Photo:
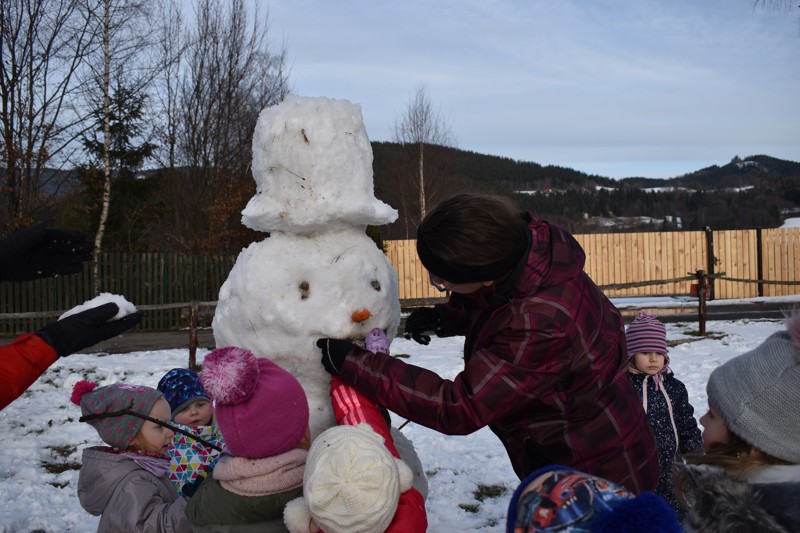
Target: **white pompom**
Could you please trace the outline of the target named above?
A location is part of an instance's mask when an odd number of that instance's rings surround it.
[[[303,497],[299,497],[287,503],[284,509],[284,522],[290,533],[316,533],[320,531],[310,514],[308,507]]]

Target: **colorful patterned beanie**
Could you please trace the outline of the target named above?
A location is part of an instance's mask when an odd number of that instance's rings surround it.
[[[130,385],[119,383],[97,388],[97,384],[87,381],[80,381],[75,385],[70,401],[81,407],[82,419],[94,427],[103,441],[114,448],[126,451],[141,428],[144,419],[136,415],[148,416],[156,402],[163,397],[162,393],[150,387]],[[130,411],[134,414],[122,414],[124,410]]]
[[[520,529],[524,531],[618,533],[678,533],[682,531],[675,512],[666,501],[654,493],[646,492],[636,496],[623,487],[607,480],[562,466],[554,465],[537,470],[525,478],[514,492],[509,505],[506,532],[511,533]]]
[[[202,385],[196,372],[182,368],[175,368],[166,373],[160,380],[157,386],[157,390],[161,391],[170,406],[172,420],[179,413],[193,402],[202,399],[210,401],[208,396]]]

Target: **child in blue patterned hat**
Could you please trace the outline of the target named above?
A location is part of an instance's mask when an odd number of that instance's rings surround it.
[[[167,451],[170,461],[169,477],[180,494],[189,497],[193,495],[198,486],[213,469],[224,443],[222,436],[215,422],[212,404],[199,380],[197,372],[181,368],[174,368],[165,374],[158,383],[157,389],[163,393],[172,410],[172,419],[175,424],[195,437],[176,432],[175,436]]]

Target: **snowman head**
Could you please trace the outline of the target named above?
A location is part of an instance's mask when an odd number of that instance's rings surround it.
[[[260,115],[254,132],[252,169],[258,190],[243,211],[243,224],[256,230],[304,233],[347,227],[385,224],[397,220],[397,211],[374,197],[372,165],[372,151],[363,122],[360,106],[344,100],[290,96],[279,104],[265,109]]]

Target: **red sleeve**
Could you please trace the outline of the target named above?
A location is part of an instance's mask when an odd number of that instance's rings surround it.
[[[42,339],[36,335],[26,334],[18,337],[10,344],[0,347],[0,409],[4,408],[17,398],[47,370],[58,358],[56,351]]]
[[[378,433],[384,437],[386,447],[395,457],[400,458],[391,436],[390,429],[382,415],[376,403],[361,394],[352,387],[343,383],[337,376],[333,376],[330,394],[335,417],[338,425],[357,425],[361,423],[367,423]],[[423,532],[427,530],[427,517],[423,497],[414,487],[401,494],[395,516],[386,531],[388,533],[410,533]]]

